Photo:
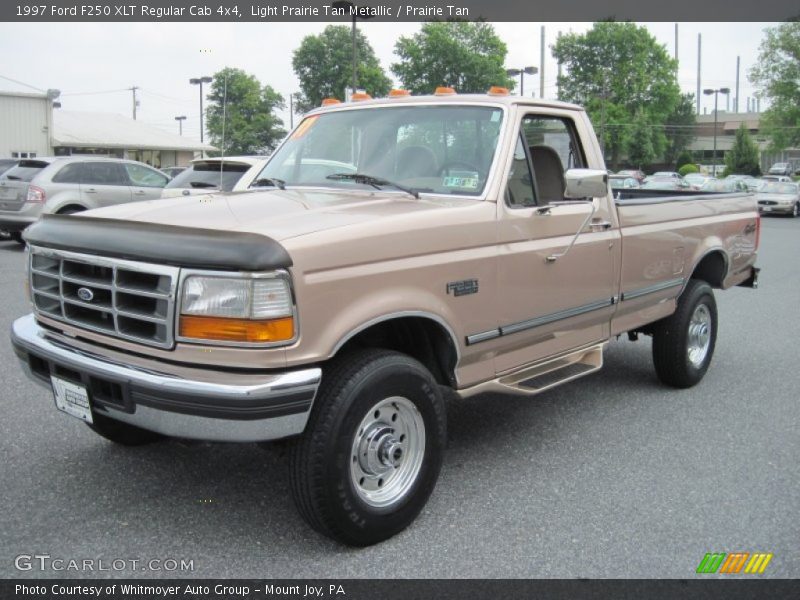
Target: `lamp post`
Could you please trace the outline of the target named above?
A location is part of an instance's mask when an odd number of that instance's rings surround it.
[[[189,81],[190,84],[195,85],[199,85],[200,97],[200,140],[202,144],[204,141],[203,112],[203,83],[208,83],[212,82],[212,77],[207,76],[203,76],[199,78],[191,78]]]
[[[717,150],[717,131],[718,113],[717,115],[718,107],[718,94],[722,93],[728,96],[730,92],[730,88],[724,87],[717,89],[712,89],[708,88],[703,90],[704,95],[714,95],[714,124],[713,147],[713,153],[712,157],[713,163],[713,176],[716,176]]]
[[[179,135],[183,136],[182,135],[182,122],[188,117],[184,116],[175,116],[174,118],[179,124]]]
[[[372,18],[372,15],[367,14],[359,15],[358,10],[354,3],[347,0],[336,0],[330,4],[334,8],[345,11],[351,15],[352,19],[352,81],[352,93],[355,93],[357,86],[357,51],[356,22],[357,18],[366,19]]]
[[[538,68],[534,66],[529,66],[521,69],[507,69],[506,74],[511,77],[519,75],[520,79],[520,96],[524,96],[524,74],[534,75],[538,72]]]

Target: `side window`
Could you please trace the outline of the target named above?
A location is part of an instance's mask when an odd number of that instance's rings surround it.
[[[91,185],[127,186],[128,182],[127,178],[120,164],[112,162],[88,162],[84,164],[83,179],[81,183]]]
[[[511,167],[506,188],[506,201],[509,206],[513,208],[521,208],[533,206],[537,205],[533,178],[531,173],[529,160],[522,136],[518,136]]]
[[[62,183],[77,184],[81,183],[83,167],[83,163],[71,163],[66,165],[62,168],[53,176],[52,181],[55,183]]]
[[[124,167],[130,180],[131,184],[135,186],[146,187],[163,188],[169,181],[168,177],[152,169],[139,165],[125,162]]]
[[[585,164],[585,157],[571,120],[562,118],[537,115],[529,115],[522,118],[522,134],[530,155],[536,188],[539,194],[539,202],[543,204],[564,200],[565,183],[564,174],[566,170],[573,168],[582,168]]]

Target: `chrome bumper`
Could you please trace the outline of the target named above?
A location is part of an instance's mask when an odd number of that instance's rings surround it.
[[[248,442],[273,440],[303,433],[321,378],[321,368],[314,368],[278,373],[270,372],[241,374],[241,385],[214,383],[213,372],[206,368],[196,368],[196,377],[181,377],[162,372],[137,368],[70,347],[47,336],[47,330],[38,325],[33,314],[18,318],[12,325],[11,341],[25,371],[31,379],[50,388],[50,374],[72,380],[85,386],[89,392],[93,411],[129,424],[169,436],[214,441]]]

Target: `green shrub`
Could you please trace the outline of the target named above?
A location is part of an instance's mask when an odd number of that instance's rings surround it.
[[[694,164],[689,163],[685,164],[678,169],[678,173],[682,176],[692,173],[699,173],[699,168]]]
[[[688,151],[684,150],[678,156],[676,162],[676,167],[678,170],[685,165],[692,164],[693,160],[692,154]]]

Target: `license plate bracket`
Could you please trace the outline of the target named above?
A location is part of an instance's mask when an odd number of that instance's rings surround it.
[[[56,406],[59,410],[66,413],[87,423],[93,423],[91,408],[88,391],[85,386],[71,382],[55,376],[51,376],[51,380]]]

